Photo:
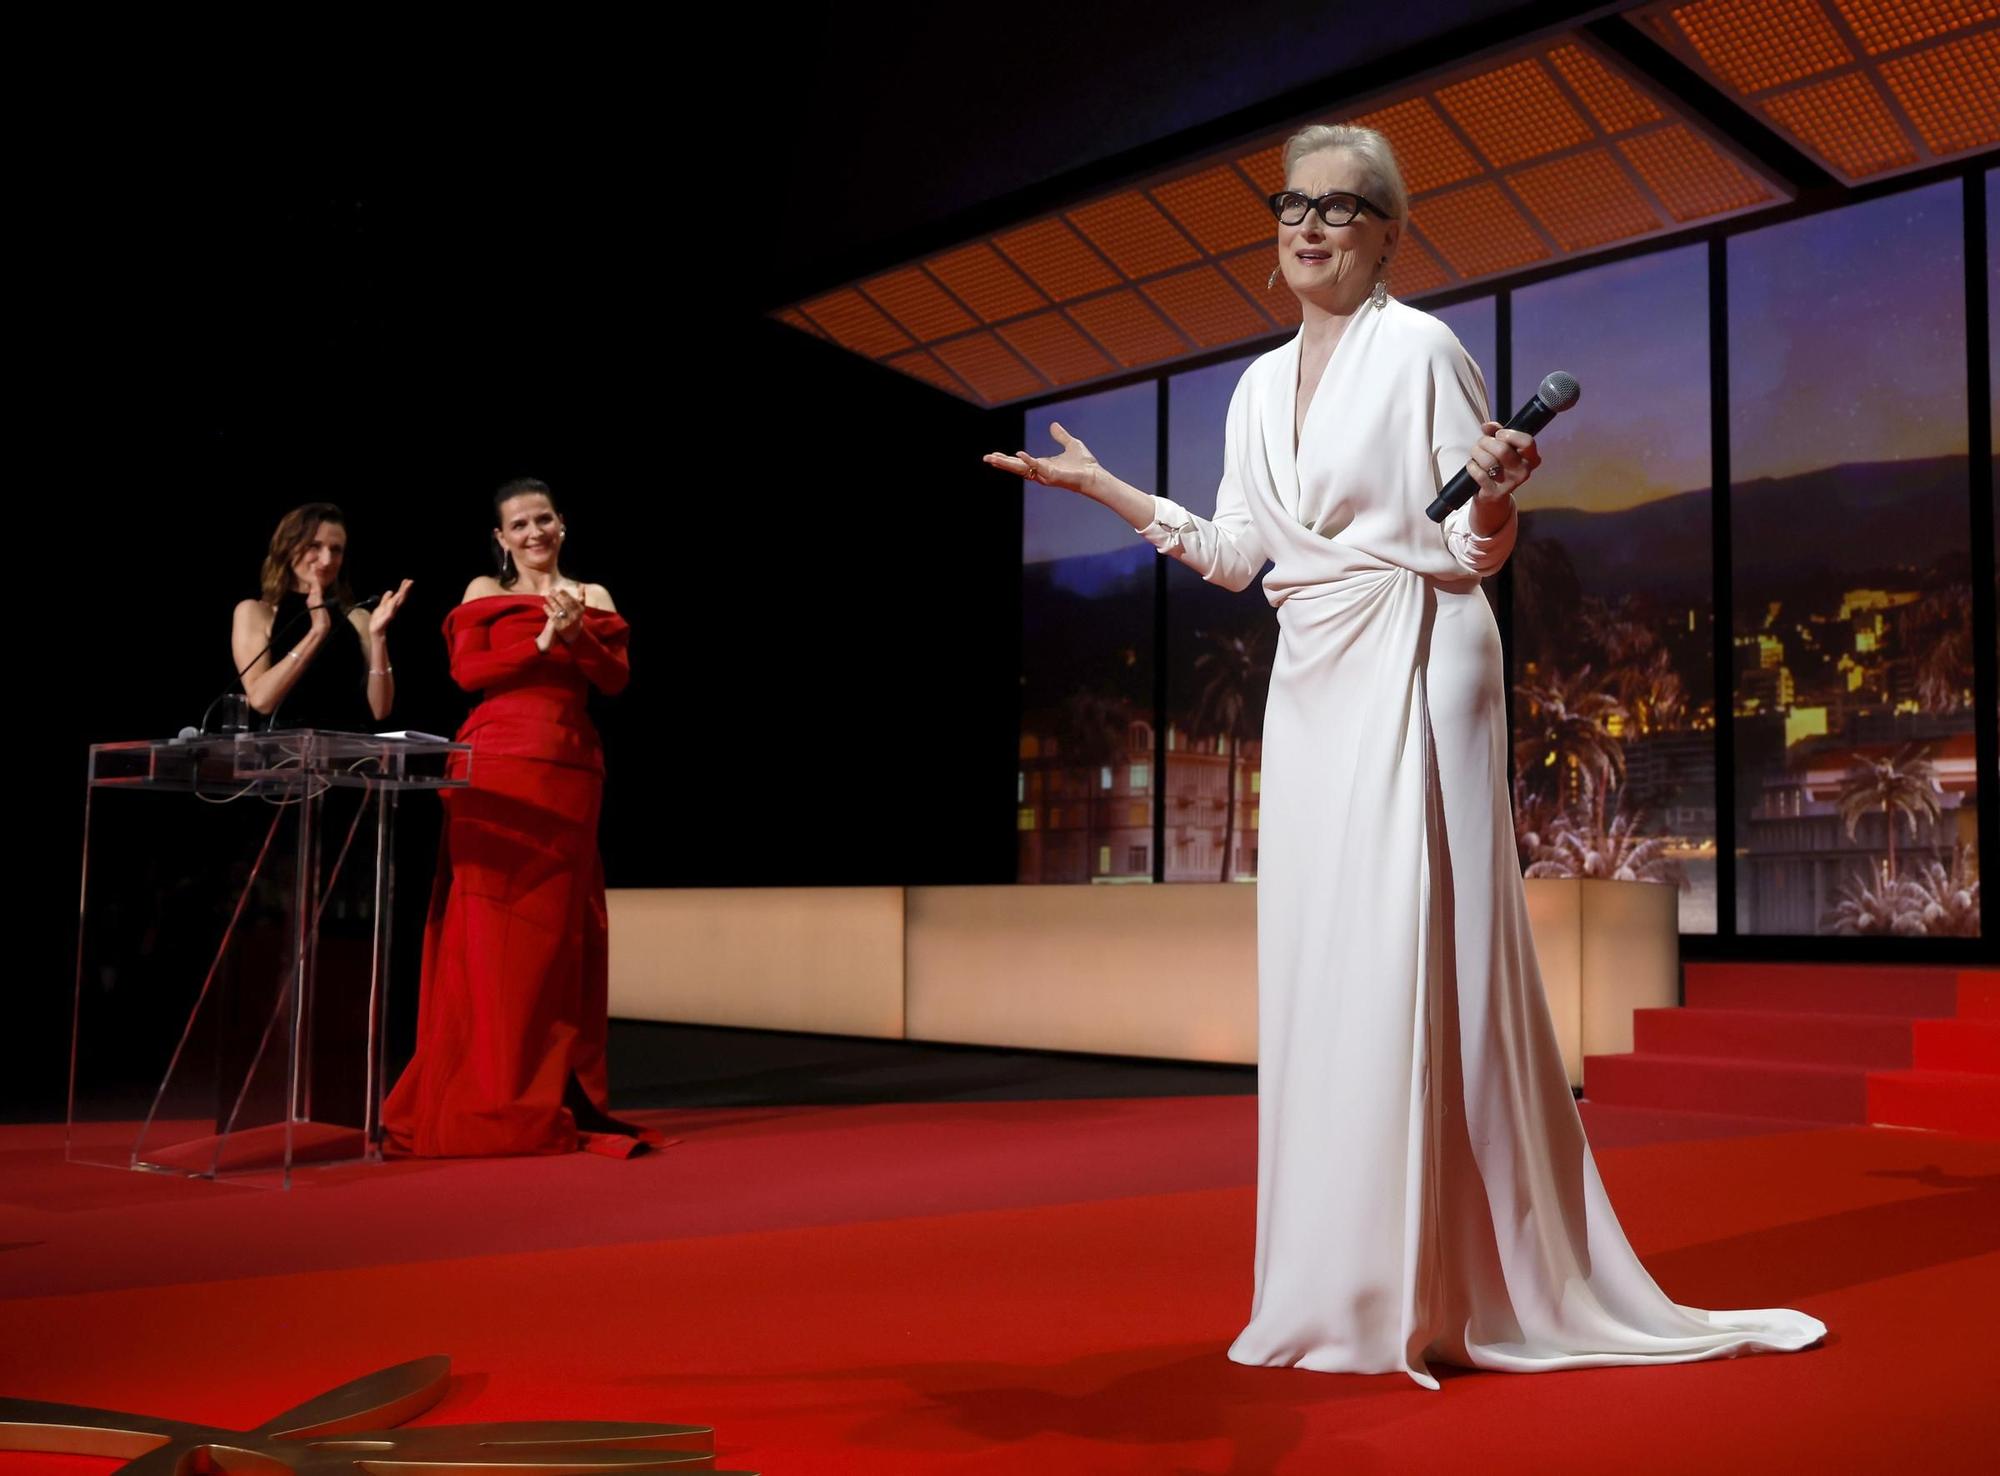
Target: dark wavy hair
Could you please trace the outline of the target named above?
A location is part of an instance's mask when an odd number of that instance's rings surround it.
[[[261,594],[265,603],[275,606],[294,588],[293,565],[298,556],[312,541],[322,524],[332,524],[346,530],[344,514],[338,506],[328,502],[311,502],[293,509],[282,518],[272,536],[260,577]],[[351,602],[350,590],[343,576],[334,586],[332,597],[344,604]]]

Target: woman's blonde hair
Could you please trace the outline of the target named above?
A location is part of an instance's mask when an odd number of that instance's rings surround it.
[[[1287,181],[1296,162],[1311,154],[1334,149],[1349,151],[1362,161],[1370,177],[1371,186],[1367,193],[1371,201],[1387,211],[1400,224],[1407,226],[1409,210],[1408,193],[1391,145],[1384,135],[1370,128],[1348,124],[1314,124],[1299,131],[1286,142],[1283,159]]]

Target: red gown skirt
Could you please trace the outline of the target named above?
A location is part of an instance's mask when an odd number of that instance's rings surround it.
[[[472,747],[469,786],[444,791],[445,831],[425,936],[416,1053],[384,1104],[385,1146],[390,1153],[423,1156],[529,1155],[590,1149],[623,1157],[657,1136],[609,1118],[605,1056],[607,1027],[607,914],[597,834],[603,784],[602,750],[584,704],[590,686],[616,693],[628,680],[626,623],[616,614],[591,609],[575,642],[535,649],[544,616],[540,597],[507,595],[473,600],[455,609],[445,623],[455,682],[484,694],[457,736]]]

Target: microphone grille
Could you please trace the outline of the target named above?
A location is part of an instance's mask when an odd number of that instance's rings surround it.
[[[1554,371],[1545,377],[1538,390],[1537,397],[1550,411],[1560,413],[1574,406],[1580,397],[1580,385],[1572,375],[1562,371]]]

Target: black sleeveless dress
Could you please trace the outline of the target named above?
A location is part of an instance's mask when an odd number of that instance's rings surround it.
[[[276,710],[258,725],[269,729],[318,728],[352,732],[373,731],[377,725],[367,702],[368,658],[360,635],[347,615],[334,613],[332,628]],[[269,655],[273,665],[286,659],[288,653],[311,630],[305,594],[293,591],[281,598],[273,624],[273,638]]]

